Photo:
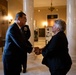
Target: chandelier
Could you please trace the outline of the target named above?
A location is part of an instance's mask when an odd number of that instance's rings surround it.
[[[51,6],[48,8],[51,12],[56,8],[52,6],[52,0],[51,1]]]

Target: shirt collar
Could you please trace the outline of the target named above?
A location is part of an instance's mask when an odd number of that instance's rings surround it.
[[[21,28],[18,23],[17,25],[17,23],[18,22],[15,22],[20,30]]]

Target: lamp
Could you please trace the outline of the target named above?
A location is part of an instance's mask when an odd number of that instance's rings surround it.
[[[52,0],[51,1],[51,6],[48,8],[51,12],[55,9],[52,5]]]
[[[7,19],[9,23],[10,25],[13,19],[11,15],[9,15],[8,14]]]
[[[43,22],[42,23],[42,24],[44,28],[47,27],[47,22],[45,21]]]

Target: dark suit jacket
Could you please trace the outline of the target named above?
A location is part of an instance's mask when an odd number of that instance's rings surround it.
[[[26,42],[29,47],[27,51],[29,53],[31,53],[33,48],[32,49],[32,45],[29,40],[29,39],[31,35],[31,33],[28,25],[25,25],[21,28],[24,35],[24,37],[26,41]]]
[[[43,49],[42,54],[44,58],[43,59],[42,64],[44,64],[50,68],[55,70],[56,69],[58,68],[70,66],[72,63],[71,59],[68,53],[68,42],[66,36],[63,31],[62,31],[58,33],[52,37],[52,38],[48,43]]]
[[[28,49],[26,41],[23,36],[23,35],[20,30],[16,23],[15,23],[9,27],[6,34],[5,43],[3,55],[3,60],[5,58],[9,60],[9,61],[18,62],[16,63],[21,63],[23,59],[23,57],[25,54],[26,53],[27,55],[27,49]]]
[[[25,25],[21,28],[24,33],[26,41],[27,39],[28,41],[31,35],[30,30],[28,25]]]

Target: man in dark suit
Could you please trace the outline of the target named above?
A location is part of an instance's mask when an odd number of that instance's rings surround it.
[[[32,51],[32,45],[29,40],[29,39],[31,35],[31,33],[28,25],[23,25],[25,26],[21,27],[22,31],[24,35],[24,37],[26,41],[26,42],[29,46],[31,48],[28,49],[28,53],[31,53]],[[23,71],[22,69],[23,73],[26,73],[27,65],[27,54],[25,53],[24,59],[22,65]]]
[[[44,57],[42,63],[43,64],[47,66],[48,67],[51,74],[52,75],[66,75],[69,70],[70,70],[72,63],[71,57],[70,56],[68,52],[69,51],[68,48],[68,42],[65,34],[64,31],[66,28],[66,24],[63,20],[59,19],[57,20],[55,20],[55,22],[52,28],[52,33],[53,31],[54,35],[52,38],[44,48],[40,49],[40,53],[42,53],[43,57]],[[39,54],[39,50],[38,52],[36,51],[35,51],[36,54]],[[38,46],[36,49],[38,50]]]
[[[21,28],[24,24],[25,26],[26,20],[27,22],[26,15],[26,14],[21,11],[22,12],[19,12],[16,14],[15,23],[12,24],[8,29],[6,34],[5,43],[3,54],[3,61],[4,75],[20,75],[21,69],[21,64],[22,64],[25,53],[27,54],[27,51],[29,47],[27,44],[23,34],[21,30]]]

